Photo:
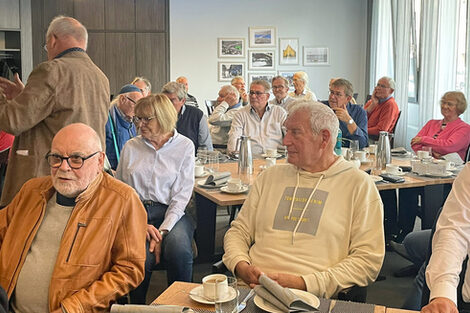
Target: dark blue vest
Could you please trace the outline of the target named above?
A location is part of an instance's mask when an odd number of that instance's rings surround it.
[[[199,109],[193,106],[185,105],[185,110],[183,114],[179,114],[177,124],[177,131],[181,134],[189,138],[194,144],[195,148],[195,152],[197,151],[199,144],[198,139],[199,131],[199,127],[200,121],[204,113]]]

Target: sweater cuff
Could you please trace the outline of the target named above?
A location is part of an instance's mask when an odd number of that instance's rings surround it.
[[[447,298],[451,300],[457,305],[457,292],[455,287],[448,283],[444,282],[441,282],[433,284],[432,289],[430,293],[430,301],[435,298],[439,297],[443,297]]]

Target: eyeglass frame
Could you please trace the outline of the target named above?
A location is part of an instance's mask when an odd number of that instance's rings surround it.
[[[79,155],[73,155],[66,157],[62,156],[58,154],[53,153],[52,154],[50,150],[46,155],[45,158],[48,164],[51,168],[60,168],[63,162],[63,160],[66,160],[69,167],[76,170],[81,169],[83,166],[85,161],[89,159],[102,151],[97,151],[85,157],[83,157]],[[81,163],[80,167],[75,167],[70,164],[69,159],[71,158],[80,158],[82,162]],[[52,156],[57,157],[61,160],[58,166],[52,166],[49,161],[49,157],[51,157]]]
[[[140,117],[135,115],[133,118],[133,120],[134,124],[141,123],[146,124],[146,126],[149,122],[157,117],[156,115],[148,117]]]
[[[130,101],[135,105],[137,104],[135,103],[138,102],[133,99],[127,96],[125,96],[126,99]]]
[[[330,89],[329,90],[329,94],[330,94],[337,97],[343,97],[343,96],[347,97],[347,95],[346,94],[342,94],[339,92],[334,91]]]
[[[249,91],[249,93],[247,93],[251,96],[255,96],[258,97],[265,94],[270,94],[266,92],[253,91]]]

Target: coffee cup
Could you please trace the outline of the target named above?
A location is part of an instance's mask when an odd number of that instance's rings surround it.
[[[431,157],[429,151],[422,150],[418,150],[420,151],[416,151],[418,152],[416,153],[418,158],[421,159],[427,159]]]
[[[358,160],[362,162],[366,161],[369,155],[369,152],[360,150],[354,152],[354,157]]]
[[[399,166],[392,164],[386,164],[386,172],[393,175],[401,175],[403,172],[402,168],[399,167]]]
[[[216,295],[219,294],[223,294],[227,292],[228,290],[227,276],[222,274],[213,274],[206,276],[202,279],[203,293],[206,298],[211,299],[215,299]]]
[[[445,160],[436,160],[435,163],[441,164],[445,164],[445,168],[447,172],[448,171],[451,170],[455,168],[455,163],[451,161]]]
[[[265,167],[267,168],[272,166],[276,164],[276,158],[273,158],[269,157],[265,159],[266,162]]]
[[[266,156],[269,157],[276,157],[277,153],[277,149],[268,148],[264,151],[266,151]]]
[[[194,170],[195,176],[202,176],[204,173],[204,166],[199,164],[196,164]]]
[[[367,149],[370,154],[376,154],[377,149],[377,145],[375,144],[371,144]]]
[[[237,178],[230,178],[227,182],[227,187],[229,191],[238,191],[242,189],[242,183],[241,179]]]

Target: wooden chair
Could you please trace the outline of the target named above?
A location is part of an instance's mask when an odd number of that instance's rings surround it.
[[[205,104],[207,109],[207,113],[209,117],[211,115],[215,107],[215,104],[218,102],[215,100],[205,100]]]

